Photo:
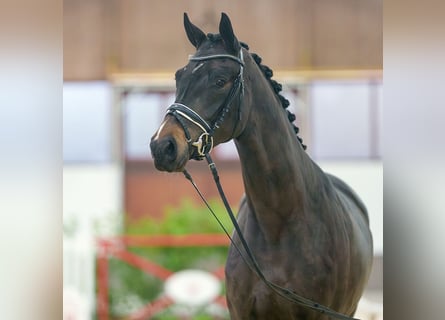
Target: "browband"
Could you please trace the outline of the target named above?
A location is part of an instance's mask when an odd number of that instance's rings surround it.
[[[206,60],[215,59],[227,58],[233,60],[237,62],[241,65],[244,66],[244,62],[239,58],[235,56],[227,54],[214,54],[216,55],[204,56],[196,56],[190,55],[189,58],[190,61],[202,61]]]

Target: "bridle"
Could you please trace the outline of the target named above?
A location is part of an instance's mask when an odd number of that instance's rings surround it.
[[[244,93],[244,83],[243,79],[244,63],[242,48],[239,53],[239,57],[227,54],[219,54],[204,56],[190,56],[189,61],[205,61],[213,59],[230,59],[235,61],[240,65],[240,69],[226,98],[218,109],[212,123],[210,124],[197,113],[189,107],[181,103],[176,102],[169,106],[167,110],[167,114],[174,116],[184,130],[185,136],[190,149],[195,147],[197,152],[195,156],[192,156],[193,159],[200,160],[204,158],[206,154],[210,153],[213,147],[213,138],[215,130],[218,129],[224,120],[226,115],[230,110],[232,103],[238,91],[240,103]],[[187,125],[186,120],[199,128],[202,132],[196,141],[192,141],[190,133]],[[241,110],[239,107],[237,123],[239,122]],[[235,122],[233,129],[233,133],[237,126]]]
[[[228,95],[216,113],[215,119],[210,125],[197,113],[186,105],[174,102],[167,110],[167,114],[173,115],[181,125],[184,131],[189,147],[197,147],[197,156],[192,158],[199,160],[206,158],[216,184],[218,191],[241,243],[244,253],[218,218],[200,191],[189,173],[184,169],[183,174],[191,183],[205,204],[229,238],[233,246],[237,251],[251,271],[257,275],[263,282],[268,287],[277,294],[281,296],[289,301],[334,318],[346,320],[359,320],[355,318],[347,316],[309,299],[303,297],[289,289],[278,285],[268,280],[265,276],[245,239],[228,202],[219,180],[219,176],[215,164],[209,154],[213,147],[213,136],[216,129],[222,124],[225,116],[228,112],[237,92],[239,92],[239,98],[242,99],[244,92],[243,72],[244,66],[242,48],[238,57],[226,54],[220,54],[205,56],[193,56],[189,57],[189,61],[204,61],[212,59],[222,59],[226,58],[234,60],[240,64],[240,70],[232,86]],[[196,126],[203,132],[196,141],[192,141],[185,119]],[[240,107],[238,113],[238,122],[240,118]]]

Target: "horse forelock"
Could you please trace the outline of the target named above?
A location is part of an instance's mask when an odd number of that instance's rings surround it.
[[[209,33],[208,32],[207,37],[211,42],[216,42],[222,40],[222,38],[220,34],[217,34]]]

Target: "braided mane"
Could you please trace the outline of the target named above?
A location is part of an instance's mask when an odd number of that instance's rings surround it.
[[[279,93],[282,91],[282,85],[276,81],[272,79],[273,72],[268,66],[261,64],[262,59],[259,55],[255,53],[251,53],[251,56],[262,71],[264,75],[270,84],[275,93],[278,97],[284,110],[287,109],[290,104],[290,102],[283,96]],[[288,110],[286,110],[288,118],[293,128],[298,140],[302,146],[305,151],[307,147],[303,142],[302,138],[298,136],[299,128],[293,123],[297,117]],[[247,50],[249,50],[249,46],[246,43],[240,42],[241,46]]]
[[[276,81],[272,79],[273,72],[268,66],[261,64],[262,59],[259,55],[255,53],[251,53],[251,55],[254,60],[259,67],[270,84],[273,90],[278,97],[280,101],[283,108],[287,111],[287,115],[290,122],[293,128],[297,138],[305,151],[307,147],[303,142],[302,138],[298,136],[299,128],[293,123],[297,117],[287,109],[290,104],[290,102],[283,96],[279,93],[282,91],[282,85]],[[222,39],[220,34],[207,33],[207,37],[210,41],[214,42],[218,41]],[[240,42],[240,45],[247,50],[249,50],[249,46],[244,42]]]

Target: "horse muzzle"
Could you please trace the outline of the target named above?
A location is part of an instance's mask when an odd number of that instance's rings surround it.
[[[166,129],[165,126],[161,126],[157,133],[151,138],[150,147],[152,157],[156,168],[161,171],[175,172],[179,172],[183,170],[190,156],[187,143],[180,128],[176,128]]]

